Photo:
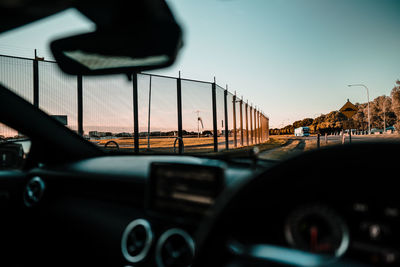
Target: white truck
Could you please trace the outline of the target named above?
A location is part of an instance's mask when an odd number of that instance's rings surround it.
[[[299,127],[295,129],[294,132],[295,136],[309,136],[310,134],[310,132],[309,127]]]

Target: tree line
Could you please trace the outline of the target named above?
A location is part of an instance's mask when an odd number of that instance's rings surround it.
[[[322,114],[314,119],[312,118],[307,118],[293,122],[294,123],[281,128],[270,129],[270,134],[293,134],[295,128],[302,127],[309,127],[311,133],[327,133],[329,134],[342,131],[344,129],[355,129],[360,131],[364,131],[368,130],[368,103],[355,103],[355,105],[358,109],[357,113],[350,119],[349,119],[339,111],[332,111],[327,114]],[[373,101],[370,102],[370,118],[371,128],[376,128],[383,129],[385,124],[387,126],[394,126],[396,130],[400,130],[400,80],[397,80],[389,96],[384,95],[376,97]]]

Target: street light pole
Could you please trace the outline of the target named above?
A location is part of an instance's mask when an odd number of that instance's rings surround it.
[[[348,85],[348,87],[355,86],[360,86],[365,88],[367,92],[368,106],[368,132],[369,136],[371,134],[370,121],[370,108],[369,101],[370,103],[369,98],[369,91],[368,87],[363,84],[350,84],[352,85]]]

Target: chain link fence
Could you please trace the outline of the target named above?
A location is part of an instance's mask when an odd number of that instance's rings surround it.
[[[143,73],[135,74],[128,78],[123,75],[114,75],[95,77],[70,76],[62,73],[55,62],[0,55],[0,83],[58,120],[67,127],[100,146],[104,146],[110,141],[116,142],[121,150],[130,150],[136,152],[170,152],[181,153],[214,152],[262,143],[269,139],[269,119],[256,108],[214,82],[197,81]],[[0,135],[4,138],[15,136],[19,133],[0,123]]]

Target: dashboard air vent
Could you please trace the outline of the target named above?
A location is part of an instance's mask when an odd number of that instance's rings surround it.
[[[27,184],[26,185],[23,197],[25,205],[28,207],[30,207],[36,204],[40,201],[43,196],[45,189],[45,184],[43,180],[40,177],[36,176],[29,180]]]
[[[147,255],[151,246],[153,238],[153,235],[150,224],[147,220],[143,219],[136,219],[129,224],[126,228],[123,234],[121,244],[122,253],[126,260],[132,263],[136,263],[142,261]]]
[[[194,256],[195,250],[195,245],[193,240],[190,235],[186,232],[182,230],[177,228],[173,228],[168,230],[162,234],[158,241],[156,249],[156,259],[158,267],[183,267],[190,266],[192,262]]]

